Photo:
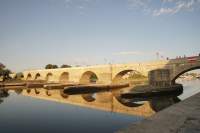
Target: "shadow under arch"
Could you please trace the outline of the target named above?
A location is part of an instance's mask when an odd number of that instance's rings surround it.
[[[32,79],[32,75],[29,73],[26,78],[26,80],[31,80]]]
[[[41,77],[40,73],[37,73],[35,76],[34,80],[39,80]]]
[[[81,77],[79,82],[82,84],[86,84],[97,83],[98,79],[97,73],[96,75],[95,73],[91,71],[87,71],[83,73]]]
[[[48,73],[46,76],[46,81],[52,81],[53,74],[52,73]]]
[[[171,84],[175,84],[176,79],[178,78],[183,74],[190,71],[200,69],[200,66],[195,66],[184,70],[180,72],[174,77],[173,78],[171,82],[173,83]]]
[[[59,80],[59,82],[63,83],[67,83],[69,80],[69,73],[68,72],[64,72],[60,75]]]
[[[26,91],[28,94],[31,93],[31,89],[27,89]]]
[[[81,77],[79,82],[82,84],[96,84],[98,82],[98,78],[96,74],[94,72],[90,71],[87,71],[83,73]],[[96,100],[95,95],[95,93],[91,93],[93,94],[86,94],[82,95],[82,97],[85,101],[90,102],[92,102]]]
[[[114,77],[112,81],[113,82],[115,83],[123,80],[123,76],[129,73],[129,72],[133,72],[135,70],[129,69],[128,70],[124,70],[117,73]]]
[[[23,73],[20,77],[20,79],[23,79],[24,78],[24,74]]]
[[[132,79],[133,81],[135,77],[135,80],[137,78],[141,78],[142,76],[142,78],[146,77],[139,72],[135,70],[131,69],[126,69],[128,70],[123,70],[117,73],[114,77],[112,81],[114,83],[118,83],[127,82],[131,81],[129,79],[130,77],[134,78]]]

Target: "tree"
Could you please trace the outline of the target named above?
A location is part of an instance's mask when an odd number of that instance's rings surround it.
[[[45,69],[52,69],[52,64],[47,64],[45,67]]]
[[[1,70],[5,69],[5,65],[1,63],[0,64],[0,70]]]
[[[9,69],[4,69],[6,70],[2,70],[0,73],[0,77],[3,77],[3,81],[8,80],[10,80],[12,78],[8,75],[12,73],[11,72]]]
[[[3,81],[11,79],[12,78],[8,75],[12,72],[8,69],[6,69],[5,64],[4,66],[1,62],[0,65],[0,77],[2,77]]]
[[[55,69],[59,67],[56,65],[51,64],[47,64],[45,67],[45,69]]]
[[[57,65],[53,65],[52,68],[53,69],[55,69],[59,67]]]
[[[96,82],[98,79],[96,75],[94,74],[93,73],[90,77],[90,82],[92,83],[96,83]]]
[[[72,66],[64,64],[60,67],[63,68],[70,68]]]

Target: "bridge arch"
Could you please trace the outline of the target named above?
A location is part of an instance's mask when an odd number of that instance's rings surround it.
[[[40,73],[37,73],[35,76],[35,80],[39,80],[41,77]]]
[[[24,78],[24,74],[23,74],[19,77],[23,79]]]
[[[46,76],[46,81],[53,81],[53,74],[52,73],[48,73]]]
[[[60,76],[59,78],[59,82],[64,83],[68,82],[69,80],[69,73],[68,72],[63,72]]]
[[[176,79],[180,77],[181,75],[185,73],[193,70],[200,69],[200,66],[194,66],[190,67],[180,71],[178,71],[172,79],[172,84],[175,84]]]
[[[53,75],[50,71],[49,73],[47,73],[46,77],[46,81],[49,82],[53,82]],[[50,90],[46,90],[45,93],[47,96],[51,96],[52,94],[51,95]]]
[[[80,83],[85,84],[93,83],[97,83],[98,79],[97,74],[93,73],[95,72],[89,71],[87,71],[83,73],[80,79]]]
[[[142,78],[146,77],[139,72],[135,70],[131,69],[126,69],[128,70],[123,70],[117,73],[114,77],[112,81],[114,83],[129,82],[130,75],[131,76],[134,78],[132,79],[137,78],[141,78],[142,76]]]
[[[26,80],[32,80],[32,76],[31,73],[28,73],[27,78],[26,76]],[[31,93],[31,89],[27,89],[26,91],[28,94]]]
[[[29,73],[26,78],[26,80],[31,80],[32,79],[32,75]]]
[[[41,74],[39,73],[38,72],[35,76],[35,80],[40,80],[41,78]],[[40,94],[40,92],[36,87],[34,90],[35,94]]]
[[[83,73],[81,77],[79,82],[82,84],[93,84],[97,83],[98,79],[97,75],[95,75],[97,74],[91,71],[87,71]],[[95,95],[96,97],[95,93],[93,94],[86,94],[82,95],[82,97],[85,101],[90,102],[92,102],[96,100]]]
[[[114,76],[113,81],[114,82],[121,82],[123,80],[123,76],[129,73],[135,71],[131,69],[127,69],[129,70],[124,70],[119,72]]]

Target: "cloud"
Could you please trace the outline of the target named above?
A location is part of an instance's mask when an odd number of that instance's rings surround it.
[[[193,11],[199,7],[200,7],[200,0],[157,0],[156,2],[153,0],[121,0],[127,2],[128,6],[129,9],[136,10],[140,10],[146,14],[154,16],[159,16],[168,14],[172,15],[182,11]],[[92,6],[96,1],[102,1],[100,0],[64,0],[67,8],[73,8],[81,12],[82,13],[84,13],[88,7]],[[109,0],[106,0],[101,2],[106,2]],[[114,4],[114,1],[113,2]]]
[[[143,12],[148,13],[149,13],[150,9],[149,3],[150,5],[151,1],[152,0],[127,0],[129,8],[130,9],[134,9],[138,10],[142,9]]]
[[[158,16],[166,14],[170,14],[172,15],[177,13],[181,11],[192,11],[198,7],[200,6],[200,0],[163,0],[157,1],[156,5],[154,0],[127,0],[130,8],[133,9],[139,9],[148,13],[152,14],[154,16]]]
[[[136,51],[125,51],[121,52],[113,53],[113,55],[144,55],[145,53],[144,52]]]
[[[76,8],[82,7],[84,7],[95,1],[96,0],[65,0],[65,3],[67,7],[73,7],[71,8],[78,7]],[[82,9],[83,8],[81,8],[81,9]]]
[[[64,0],[65,2],[65,4],[66,8],[70,9],[74,9],[79,12],[80,15],[86,15],[86,9],[92,5],[92,3],[96,1],[97,0]]]
[[[177,0],[179,1],[175,0],[164,0],[164,2],[172,2],[177,1],[175,2],[175,6],[171,8],[167,7],[163,8],[163,7],[159,9],[155,9],[153,12],[153,16],[159,16],[165,14],[173,14],[177,13],[181,11],[189,11],[193,10],[193,9],[195,5],[195,4],[199,4],[199,0],[186,0],[188,1],[180,0],[182,1]]]
[[[149,0],[128,0],[128,2],[129,6],[134,8],[138,8],[142,7],[143,8],[147,7],[149,2],[151,1]]]
[[[121,52],[114,53],[111,55],[120,56],[132,56],[130,55],[139,56],[159,56],[161,58],[165,58],[166,57],[166,53],[162,51],[157,52],[159,51],[142,51],[144,52],[140,51],[123,51]]]

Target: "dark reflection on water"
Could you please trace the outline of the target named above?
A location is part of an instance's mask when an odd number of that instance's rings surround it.
[[[101,111],[71,105],[37,99],[20,95],[14,93],[10,93],[9,97],[4,99],[4,102],[0,106],[0,132],[4,133],[17,132],[30,132],[53,133],[61,132],[70,133],[83,133],[81,132],[88,133],[109,133],[114,132],[122,128],[127,126],[133,122],[141,120],[142,118],[134,116]]]
[[[0,89],[0,105],[3,101],[3,99],[9,96],[9,93],[7,91]]]
[[[59,132],[72,133],[111,133],[128,126],[130,124],[143,119],[140,117],[134,116],[121,114],[95,110],[72,105],[42,100],[16,94],[11,92],[9,98],[6,93],[0,93],[0,103],[1,101],[0,108],[0,133],[32,132],[37,133],[55,133]],[[195,80],[191,81],[176,81],[184,85],[184,93],[178,98],[184,99],[195,94],[196,93],[200,92],[200,80]]]

